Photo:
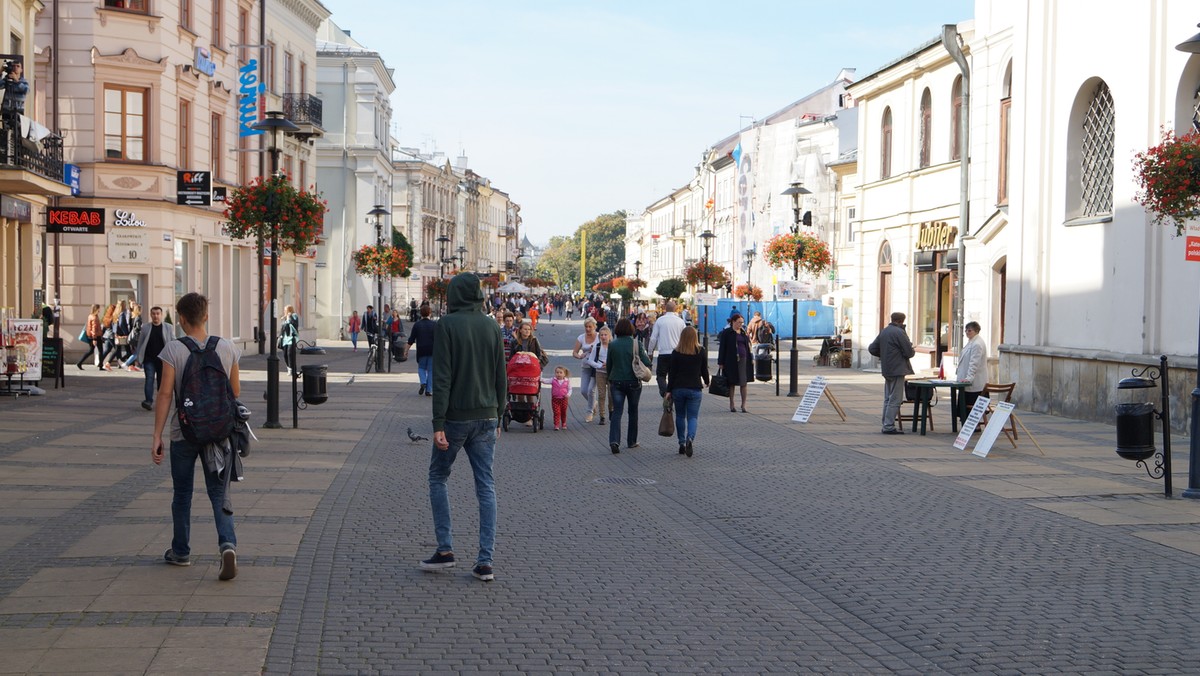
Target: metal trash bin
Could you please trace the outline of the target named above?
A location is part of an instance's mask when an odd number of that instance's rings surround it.
[[[773,363],[771,351],[771,345],[766,343],[760,343],[753,346],[755,373],[755,379],[761,382],[768,382],[773,378],[772,370]]]
[[[305,403],[312,405],[318,405],[328,401],[327,388],[327,365],[304,365],[300,367],[303,382],[302,391],[302,397]]]
[[[1154,437],[1154,404],[1146,402],[1139,403],[1120,403],[1115,406],[1116,420],[1117,444],[1116,452],[1122,458],[1133,461],[1145,460],[1155,454]]]

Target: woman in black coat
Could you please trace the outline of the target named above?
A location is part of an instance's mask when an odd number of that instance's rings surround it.
[[[734,400],[734,387],[740,387],[741,401],[741,412],[747,412],[746,405],[751,360],[750,339],[743,327],[745,318],[739,313],[733,313],[730,324],[718,334],[718,348],[717,363],[719,372],[726,377],[729,388],[729,406],[731,413],[736,411]]]

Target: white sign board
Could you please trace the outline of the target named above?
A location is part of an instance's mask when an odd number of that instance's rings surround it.
[[[697,306],[701,306],[716,307],[718,304],[718,294],[714,293],[697,292],[694,297]]]
[[[12,356],[14,367],[13,375],[23,374],[25,381],[41,381],[42,335],[42,319],[13,319],[9,318],[4,331],[4,342],[9,344],[4,347],[5,360],[0,364],[0,374],[8,368],[8,358]]]
[[[805,392],[798,407],[792,418],[792,421],[803,423],[807,423],[810,417],[826,388],[827,382],[824,376],[818,376],[813,378]]]
[[[975,447],[972,454],[981,457],[987,457],[991,447],[998,437],[1012,412],[1015,407],[1011,402],[996,402],[996,408]]]
[[[954,447],[960,450],[965,450],[980,421],[985,413],[990,402],[989,398],[980,396],[976,401],[960,431],[960,432],[954,443]]]

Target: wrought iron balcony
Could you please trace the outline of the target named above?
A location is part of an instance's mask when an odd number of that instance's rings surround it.
[[[0,192],[11,193],[69,196],[71,190],[64,182],[63,142],[61,137],[47,132],[43,126],[40,132],[21,134],[21,125],[11,118],[0,119]],[[35,141],[34,136],[41,136]]]
[[[508,239],[515,238],[516,234],[516,228],[513,226],[505,226],[501,228],[500,227],[498,235],[499,237]]]
[[[322,136],[324,132],[322,125],[323,104],[320,98],[310,94],[300,94],[286,93],[281,96],[284,116],[299,127],[299,131],[292,134],[304,141],[315,136]]]

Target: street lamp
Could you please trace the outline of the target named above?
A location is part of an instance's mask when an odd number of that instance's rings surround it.
[[[383,245],[383,217],[391,213],[385,209],[383,205],[376,205],[367,214],[375,226],[377,239],[377,245]],[[384,333],[382,329],[383,322],[391,320],[380,315],[380,326],[376,336],[377,346],[377,357],[376,372],[382,373],[385,350]],[[377,274],[378,307],[381,313],[384,306],[383,283],[383,274]]]
[[[792,341],[790,354],[789,397],[798,397],[798,346],[797,342],[798,324],[798,300],[795,286],[790,291],[793,300]],[[790,187],[780,195],[792,197],[794,217],[791,231],[793,235],[799,235],[800,229],[803,196],[812,193],[799,182],[793,182]],[[798,274],[799,260],[803,253],[802,245],[798,245],[793,257],[793,279],[798,282]]]
[[[446,250],[448,245],[451,240],[448,235],[444,234],[435,239],[440,244],[439,266],[439,280],[444,282],[445,278]],[[446,301],[444,296],[442,302],[442,310],[441,314],[445,315]]]
[[[1192,392],[1189,450],[1188,486],[1182,493],[1182,497],[1196,499],[1200,498],[1200,368],[1197,368],[1197,382],[1196,387]],[[1178,51],[1194,54],[1200,54],[1200,33],[1175,46]],[[1198,358],[1200,358],[1200,346],[1198,346]]]
[[[457,249],[459,265],[459,270],[463,271],[467,269],[465,263],[465,259],[468,249],[464,246],[460,245]]]
[[[710,272],[709,253],[711,240],[717,236],[709,230],[705,230],[700,235],[703,241],[704,252],[703,265],[705,284],[705,292],[709,292],[709,276]],[[709,327],[707,298],[706,300],[704,318],[704,345],[707,347],[709,340]]]
[[[747,314],[749,314],[750,308],[750,303],[752,299],[752,289],[751,272],[753,263],[757,254],[756,247],[744,251],[743,255],[747,266]]]
[[[634,266],[635,264],[635,279],[640,279],[640,269],[643,263],[639,260],[636,260]]]
[[[278,336],[278,313],[275,306],[275,300],[278,294],[278,223],[272,225],[270,244],[271,255],[270,266],[271,298],[270,319],[270,351],[267,361],[267,413],[264,427],[274,429],[281,428],[279,417],[279,382],[277,342]],[[289,121],[281,111],[269,111],[265,113],[266,119],[251,125],[251,129],[268,132],[270,136],[270,144],[267,148],[271,158],[271,174],[276,174],[279,169],[279,157],[281,150],[278,137],[280,132],[286,133],[298,131],[299,127]],[[260,319],[262,309],[260,300]]]

